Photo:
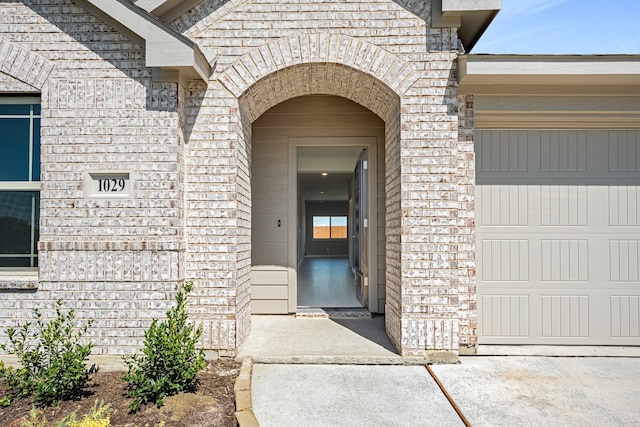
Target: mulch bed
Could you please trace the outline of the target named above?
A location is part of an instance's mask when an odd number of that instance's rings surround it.
[[[200,384],[196,393],[184,393],[166,398],[164,406],[158,409],[155,405],[146,405],[135,413],[129,413],[128,406],[132,399],[126,397],[126,383],[121,381],[122,372],[99,372],[92,374],[90,384],[81,399],[61,402],[55,407],[39,408],[41,415],[46,417],[48,426],[55,426],[57,422],[75,410],[78,419],[91,410],[96,400],[111,404],[115,412],[110,416],[111,426],[144,427],[156,427],[163,422],[166,427],[183,427],[214,426],[227,427],[236,426],[235,416],[234,383],[239,372],[240,364],[230,359],[219,359],[214,361],[209,361],[206,369],[200,372],[198,377]],[[15,399],[8,407],[0,407],[0,426],[13,427],[21,427],[28,418],[33,405],[29,398]],[[5,379],[0,379],[0,399],[6,395]]]

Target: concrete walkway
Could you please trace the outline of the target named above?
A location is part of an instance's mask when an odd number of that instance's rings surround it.
[[[377,364],[402,364],[402,359],[395,350],[385,331],[383,315],[369,319],[343,319],[297,318],[293,316],[272,315],[254,315],[251,319],[251,335],[239,350],[238,359],[251,356],[255,363],[282,363]]]
[[[254,361],[251,396],[254,414],[262,427],[317,426],[321,427],[360,426],[455,426],[464,424],[424,366],[405,366],[384,332],[384,318],[362,319],[312,319],[289,316],[252,316],[252,333],[240,350],[239,357],[252,356]],[[432,369],[472,426],[640,426],[640,348],[521,346],[480,346],[478,356],[460,357],[460,364],[432,365]],[[588,357],[570,357],[577,354]]]
[[[252,395],[253,411],[261,427],[286,427],[290,426],[321,427],[390,426],[462,426],[462,423],[424,367],[418,366],[313,365],[262,365],[253,366]]]
[[[461,357],[461,364],[431,366],[470,423],[474,426],[640,426],[640,358],[508,357]],[[462,422],[424,367],[417,366],[273,365],[256,364],[253,369],[252,390],[253,410],[261,427],[312,426],[324,427],[357,426],[460,426]]]

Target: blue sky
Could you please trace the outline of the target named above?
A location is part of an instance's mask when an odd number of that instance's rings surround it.
[[[502,9],[470,53],[515,54],[640,54],[640,0],[502,0]]]

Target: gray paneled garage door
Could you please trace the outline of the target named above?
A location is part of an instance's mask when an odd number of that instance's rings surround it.
[[[476,132],[477,183],[476,192],[478,275],[479,344],[557,344],[640,345],[640,131],[542,130],[482,130]]]

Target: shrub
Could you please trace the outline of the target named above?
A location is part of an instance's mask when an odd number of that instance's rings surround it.
[[[128,397],[134,398],[128,408],[134,412],[146,403],[155,403],[158,407],[162,406],[164,397],[174,395],[180,392],[192,392],[196,390],[198,384],[196,379],[197,373],[205,367],[204,349],[196,350],[196,346],[202,333],[202,327],[194,328],[193,324],[188,324],[187,297],[193,286],[192,282],[185,282],[176,297],[177,305],[167,312],[167,319],[160,322],[155,318],[145,334],[142,355],[135,355],[123,358],[128,367],[128,372],[122,376],[122,380],[128,383]]]
[[[33,310],[36,318],[35,327],[30,321],[19,329],[9,328],[6,332],[10,342],[0,347],[9,353],[17,355],[22,366],[18,369],[0,367],[0,376],[6,377],[6,385],[12,398],[18,396],[31,396],[34,402],[44,405],[53,405],[59,401],[78,397],[89,381],[89,372],[84,363],[91,352],[92,342],[85,345],[79,343],[92,323],[92,319],[79,329],[74,328],[75,314],[73,308],[66,313],[62,313],[62,303],[59,299],[56,304],[56,318],[48,322],[44,321],[41,313],[37,308]]]

